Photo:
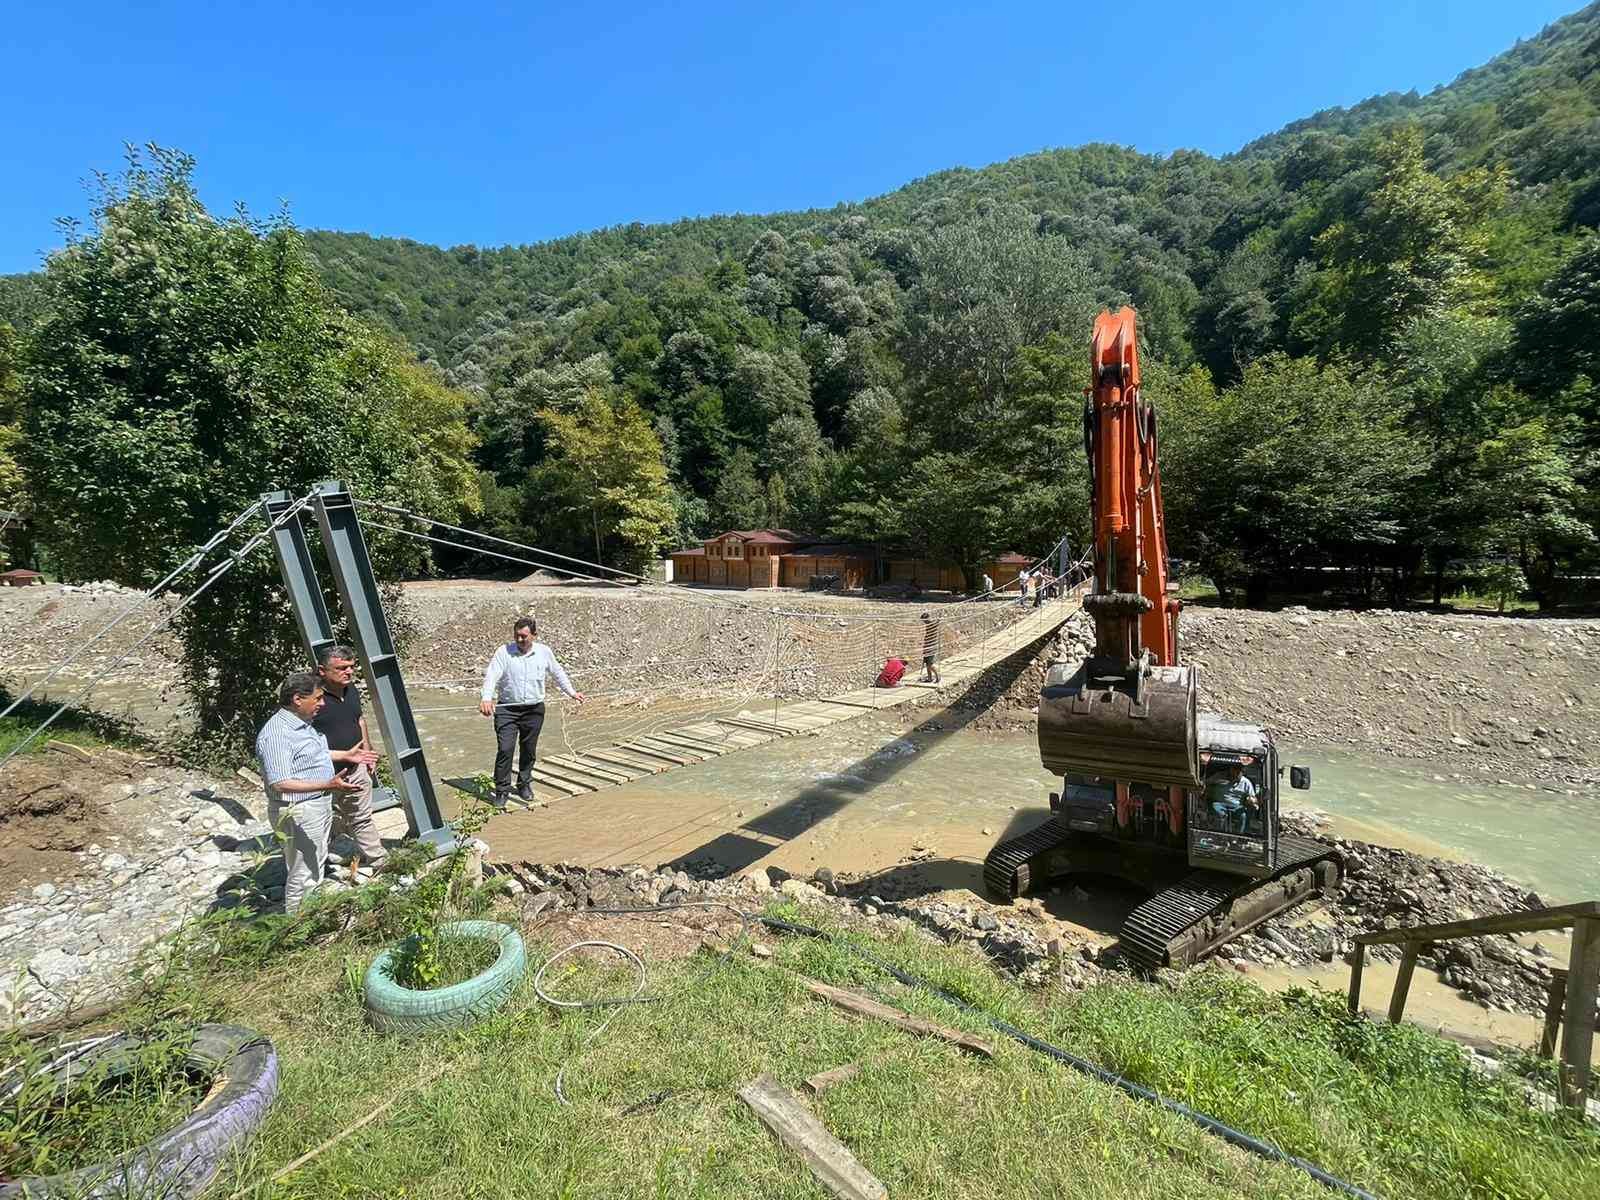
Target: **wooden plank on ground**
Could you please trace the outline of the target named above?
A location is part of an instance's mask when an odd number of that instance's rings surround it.
[[[842,1200],[887,1200],[887,1190],[821,1122],[790,1091],[769,1075],[761,1075],[741,1089],[738,1095],[762,1123],[789,1149],[798,1155],[821,1184],[831,1193]]]
[[[887,1022],[909,1033],[937,1038],[970,1053],[990,1060],[994,1057],[993,1048],[986,1042],[972,1035],[916,1017],[864,995],[812,980],[805,980],[805,985],[808,991],[841,1009]]]
[[[769,723],[752,721],[739,718],[719,717],[715,719],[718,724],[740,729],[765,733],[774,737],[783,737],[790,736],[799,731],[791,727]]]
[[[765,744],[772,739],[768,736],[758,736],[749,731],[724,729],[718,722],[710,721],[682,727],[673,731],[714,745],[727,746],[737,749],[743,749]]]
[[[713,750],[698,745],[692,746],[678,740],[669,740],[660,734],[651,734],[637,736],[630,744],[652,747],[664,752],[690,756],[683,761],[690,764],[719,756],[724,751],[720,748]]]
[[[85,763],[94,762],[94,756],[87,750],[80,746],[57,739],[48,739],[44,747],[49,751],[59,753]]]
[[[817,1074],[805,1080],[802,1086],[813,1097],[832,1087],[847,1081],[859,1074],[860,1068],[858,1064],[850,1063]]]
[[[645,775],[661,773],[669,769],[666,764],[658,760],[648,760],[636,753],[630,754],[614,746],[601,750],[589,750],[584,752],[585,757],[613,763],[628,769],[636,770]]]

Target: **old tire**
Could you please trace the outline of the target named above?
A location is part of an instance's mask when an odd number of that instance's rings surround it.
[[[442,936],[476,938],[498,944],[498,957],[486,970],[466,981],[439,989],[417,990],[404,987],[388,976],[388,965],[398,948],[392,947],[381,952],[367,970],[364,981],[364,1000],[369,1019],[376,1029],[393,1032],[424,1032],[466,1026],[498,1008],[514,989],[526,970],[526,951],[519,933],[509,926],[490,921],[470,920],[445,924],[438,929]]]
[[[23,1178],[0,1184],[0,1200],[36,1200],[43,1197],[95,1200],[155,1195],[170,1200],[197,1196],[204,1191],[226,1159],[241,1149],[263,1121],[278,1088],[278,1060],[271,1042],[251,1029],[207,1023],[197,1028],[184,1065],[224,1080],[223,1086],[205,1099],[186,1119],[164,1134],[105,1163],[46,1177]],[[115,1075],[120,1061],[131,1063],[144,1039],[124,1034],[107,1038],[52,1072],[64,1083],[92,1065],[106,1067]]]

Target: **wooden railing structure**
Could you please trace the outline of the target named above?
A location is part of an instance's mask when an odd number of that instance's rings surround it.
[[[1360,993],[1366,946],[1396,943],[1404,948],[1389,1007],[1389,1022],[1400,1022],[1419,953],[1426,944],[1467,937],[1572,928],[1572,938],[1568,969],[1556,972],[1547,1006],[1541,1053],[1547,1056],[1554,1052],[1557,1023],[1562,1027],[1561,1062],[1561,1101],[1583,1111],[1591,1081],[1591,1061],[1596,1025],[1597,992],[1600,988],[1600,901],[1587,901],[1578,904],[1488,916],[1461,921],[1366,933],[1356,936],[1349,988],[1349,1009],[1352,1016],[1360,1013]]]

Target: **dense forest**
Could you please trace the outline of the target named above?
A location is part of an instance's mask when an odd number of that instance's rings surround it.
[[[1260,596],[1322,567],[1347,567],[1370,596],[1423,596],[1472,577],[1494,592],[1559,604],[1600,568],[1600,237],[1600,3],[1427,95],[1393,94],[1311,116],[1221,159],[1185,150],[1162,157],[1096,144],[928,176],[884,197],[827,210],[622,226],[532,246],[485,249],[275,227],[256,232],[304,261],[331,302],[407,349],[435,387],[461,395],[475,480],[456,515],[492,533],[629,565],[717,529],[782,524],[844,539],[895,542],[962,565],[996,550],[1038,548],[1087,530],[1081,427],[1087,334],[1096,308],[1132,302],[1139,310],[1150,394],[1162,416],[1164,482],[1173,552],[1227,591]],[[43,385],[31,342],[61,320],[56,260],[43,273],[0,280],[0,508],[46,504],[28,491],[29,391]],[[160,186],[187,187],[181,165]]]

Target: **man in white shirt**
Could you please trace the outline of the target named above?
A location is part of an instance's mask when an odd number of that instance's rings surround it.
[[[493,718],[497,747],[494,770],[494,805],[503,809],[509,799],[513,756],[517,755],[518,797],[525,802],[532,800],[532,778],[537,742],[545,714],[545,675],[550,673],[563,693],[581,704],[585,696],[573,688],[567,675],[548,646],[536,640],[536,623],[532,617],[521,617],[514,624],[514,643],[501,645],[492,656],[485,673],[479,708],[482,715]]]
[[[256,747],[266,788],[269,823],[283,841],[285,865],[284,905],[287,913],[295,912],[305,895],[321,884],[333,819],[333,795],[357,792],[361,785],[347,777],[352,768],[372,769],[377,754],[362,747],[330,751],[326,737],[311,724],[325,702],[322,681],[312,673],[299,672],[288,675],[278,690],[279,707],[259,731]]]

